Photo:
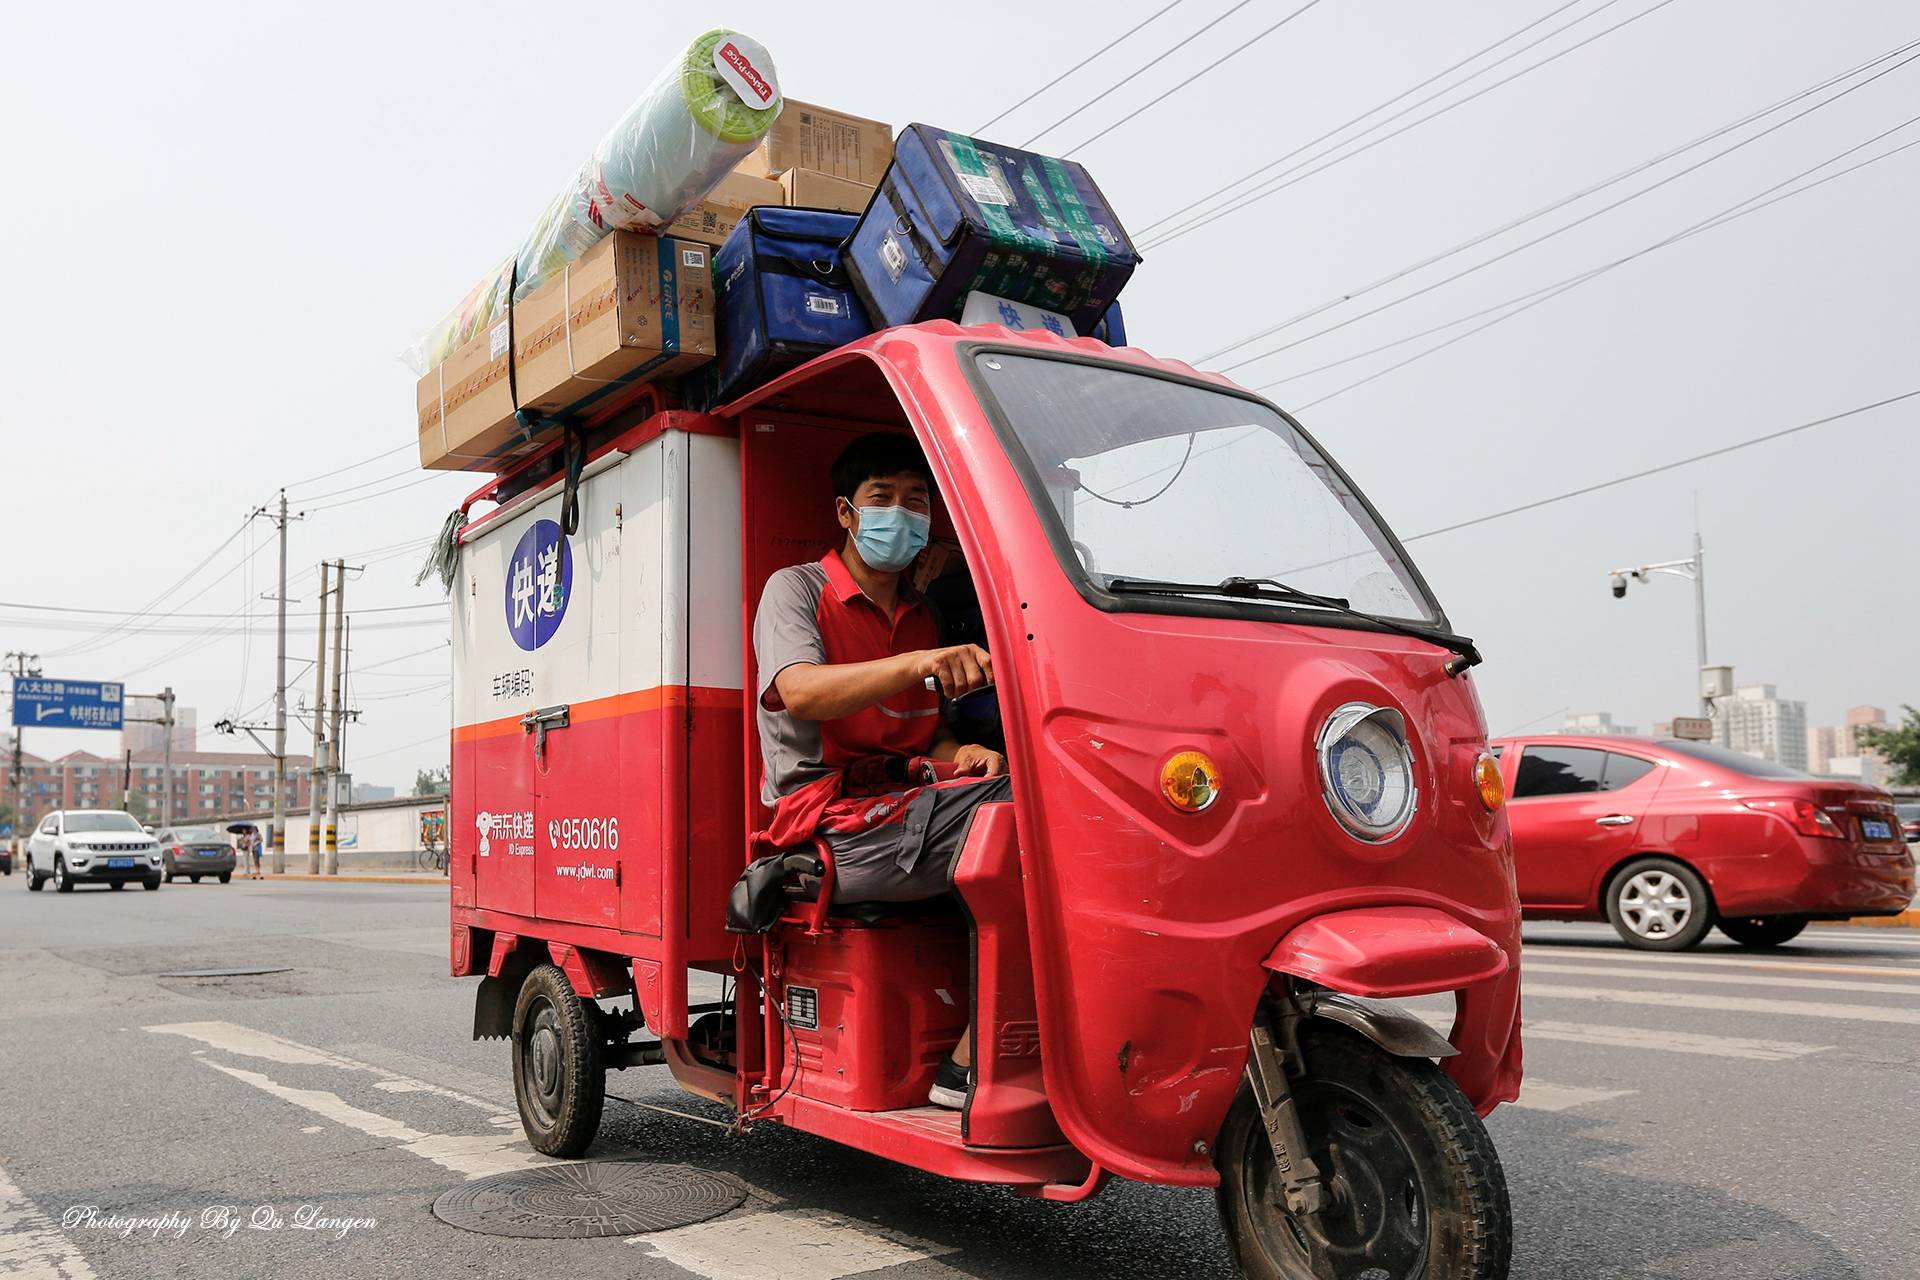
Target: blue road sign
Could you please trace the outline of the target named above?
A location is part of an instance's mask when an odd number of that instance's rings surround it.
[[[23,727],[105,729],[123,728],[124,704],[123,684],[118,683],[50,679],[35,677],[16,677],[14,684],[13,724]]]

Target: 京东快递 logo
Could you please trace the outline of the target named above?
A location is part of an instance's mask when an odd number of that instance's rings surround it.
[[[559,629],[571,594],[572,560],[570,547],[556,522],[542,519],[534,522],[523,534],[514,548],[508,567],[505,602],[509,631],[516,645],[530,652],[547,642]]]

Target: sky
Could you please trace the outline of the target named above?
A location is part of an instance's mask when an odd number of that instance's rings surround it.
[[[1213,353],[1781,101],[1920,36],[1902,0],[1806,5],[1780,0],[1324,0],[1275,28],[1302,0],[1184,0],[981,135],[1086,164],[1146,255],[1123,298],[1132,343],[1225,372],[1295,411],[1403,537],[1456,628],[1479,639],[1487,661],[1475,675],[1493,732],[1556,728],[1565,713],[1602,710],[1641,728],[1695,708],[1693,591],[1671,577],[1611,597],[1610,569],[1689,555],[1696,513],[1705,542],[1711,660],[1808,703],[1810,723],[1835,723],[1850,705],[1920,703],[1914,497],[1920,454],[1920,397],[1662,474],[1433,537],[1414,536],[1918,389],[1920,146],[1666,247],[1643,250],[1909,120],[1920,97],[1920,65],[1900,68],[1690,173],[1679,171],[1866,77],[1857,76],[1549,215],[1222,356]],[[0,309],[8,402],[0,420],[0,649],[39,653],[47,675],[172,687],[202,721],[271,716],[273,531],[247,512],[290,494],[292,700],[310,699],[316,561],[346,558],[358,722],[346,747],[356,780],[402,786],[446,758],[448,648],[438,586],[413,585],[424,542],[478,479],[416,472],[413,377],[397,353],[502,257],[626,105],[701,30],[725,23],[765,43],[787,96],[889,121],[976,130],[1166,3],[839,5],[840,21],[786,3],[569,9],[497,2],[267,6],[188,3],[29,7],[10,14],[0,50],[0,235],[10,304]],[[1543,35],[1536,47],[1316,162],[1281,189],[1162,244],[1176,210],[1264,165],[1277,175]],[[1639,253],[1509,320],[1403,339]],[[1531,23],[1527,33],[1321,145],[1297,149]],[[33,753],[114,749],[111,733],[28,733]],[[1915,123],[1809,176],[1820,177],[1920,137]],[[138,625],[27,608],[145,609]],[[1601,32],[1594,40],[1439,115],[1436,110]],[[1569,229],[1447,283],[1425,287],[1561,226]],[[1648,194],[1572,226],[1587,213],[1672,176]],[[202,732],[203,750],[248,745]]]

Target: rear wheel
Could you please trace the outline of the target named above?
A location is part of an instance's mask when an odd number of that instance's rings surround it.
[[[1627,944],[1642,949],[1670,951],[1687,950],[1699,944],[1714,923],[1715,914],[1707,887],[1697,874],[1685,865],[1668,859],[1648,858],[1628,864],[1610,881],[1605,903],[1608,920]]]
[[[225,884],[230,883],[232,872],[223,872],[219,874],[219,882]]]
[[[166,883],[172,883],[175,878],[175,872],[170,865],[163,874],[163,878]]]
[[[605,1071],[601,1059],[601,1039],[596,1019],[558,966],[548,963],[533,968],[524,981],[515,1006],[513,1026],[513,1065],[518,1109],[528,1141],[535,1150],[551,1156],[572,1157],[584,1152],[597,1133],[605,1098]]]
[[[154,876],[143,881],[143,889],[150,891],[157,891],[161,886],[162,882],[160,876]]]
[[[73,882],[61,855],[56,855],[53,876],[54,887],[57,892],[64,893],[70,893],[74,887]]]
[[[1807,916],[1781,915],[1764,917],[1741,917],[1723,918],[1717,923],[1720,930],[1729,938],[1743,947],[1768,948],[1781,945],[1800,934],[1809,922]]]
[[[197,884],[201,881],[201,876],[197,874],[190,874],[189,878],[191,883]]]
[[[1290,1083],[1312,1156],[1329,1181],[1332,1205],[1314,1220],[1291,1216],[1280,1193],[1273,1153],[1250,1087],[1243,1083],[1226,1120],[1215,1155],[1222,1178],[1216,1196],[1241,1275],[1267,1280],[1500,1280],[1508,1274],[1512,1243],[1511,1212],[1502,1168],[1487,1132],[1463,1094],[1430,1060],[1398,1058],[1343,1028],[1308,1026],[1299,1036],[1307,1071]]]

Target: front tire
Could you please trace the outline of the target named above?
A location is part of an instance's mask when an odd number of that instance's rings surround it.
[[[1783,915],[1764,917],[1734,917],[1721,919],[1717,925],[1726,936],[1741,946],[1753,948],[1769,948],[1781,945],[1800,934],[1810,921],[1806,916]]]
[[[160,876],[154,876],[143,881],[143,888],[148,891],[157,891],[161,886],[162,882]]]
[[[1661,951],[1681,951],[1698,945],[1715,922],[1716,914],[1706,884],[1691,868],[1667,858],[1645,858],[1626,865],[1608,884],[1605,901],[1606,915],[1620,937],[1634,948]]]
[[[535,1150],[552,1157],[574,1157],[584,1152],[597,1134],[605,1099],[605,1076],[598,1023],[558,966],[547,962],[534,968],[526,977],[516,1002],[513,1023],[513,1069],[518,1109],[528,1141]]]
[[[113,891],[118,891],[124,888],[124,881],[115,880],[110,882],[110,889]]]
[[[53,875],[54,889],[60,893],[68,893],[72,892],[74,885],[65,865],[63,856],[56,855]]]
[[[1512,1219],[1503,1170],[1486,1130],[1463,1094],[1430,1060],[1397,1058],[1345,1029],[1308,1025],[1299,1036],[1308,1072],[1290,1083],[1313,1157],[1329,1181],[1334,1201],[1315,1223],[1295,1219],[1284,1209],[1269,1141],[1250,1087],[1243,1081],[1217,1144],[1218,1205],[1241,1275],[1266,1280],[1501,1280],[1508,1275],[1512,1246]]]
[[[34,869],[31,859],[27,859],[26,868],[27,881],[29,891],[40,891],[43,887],[45,877]]]

